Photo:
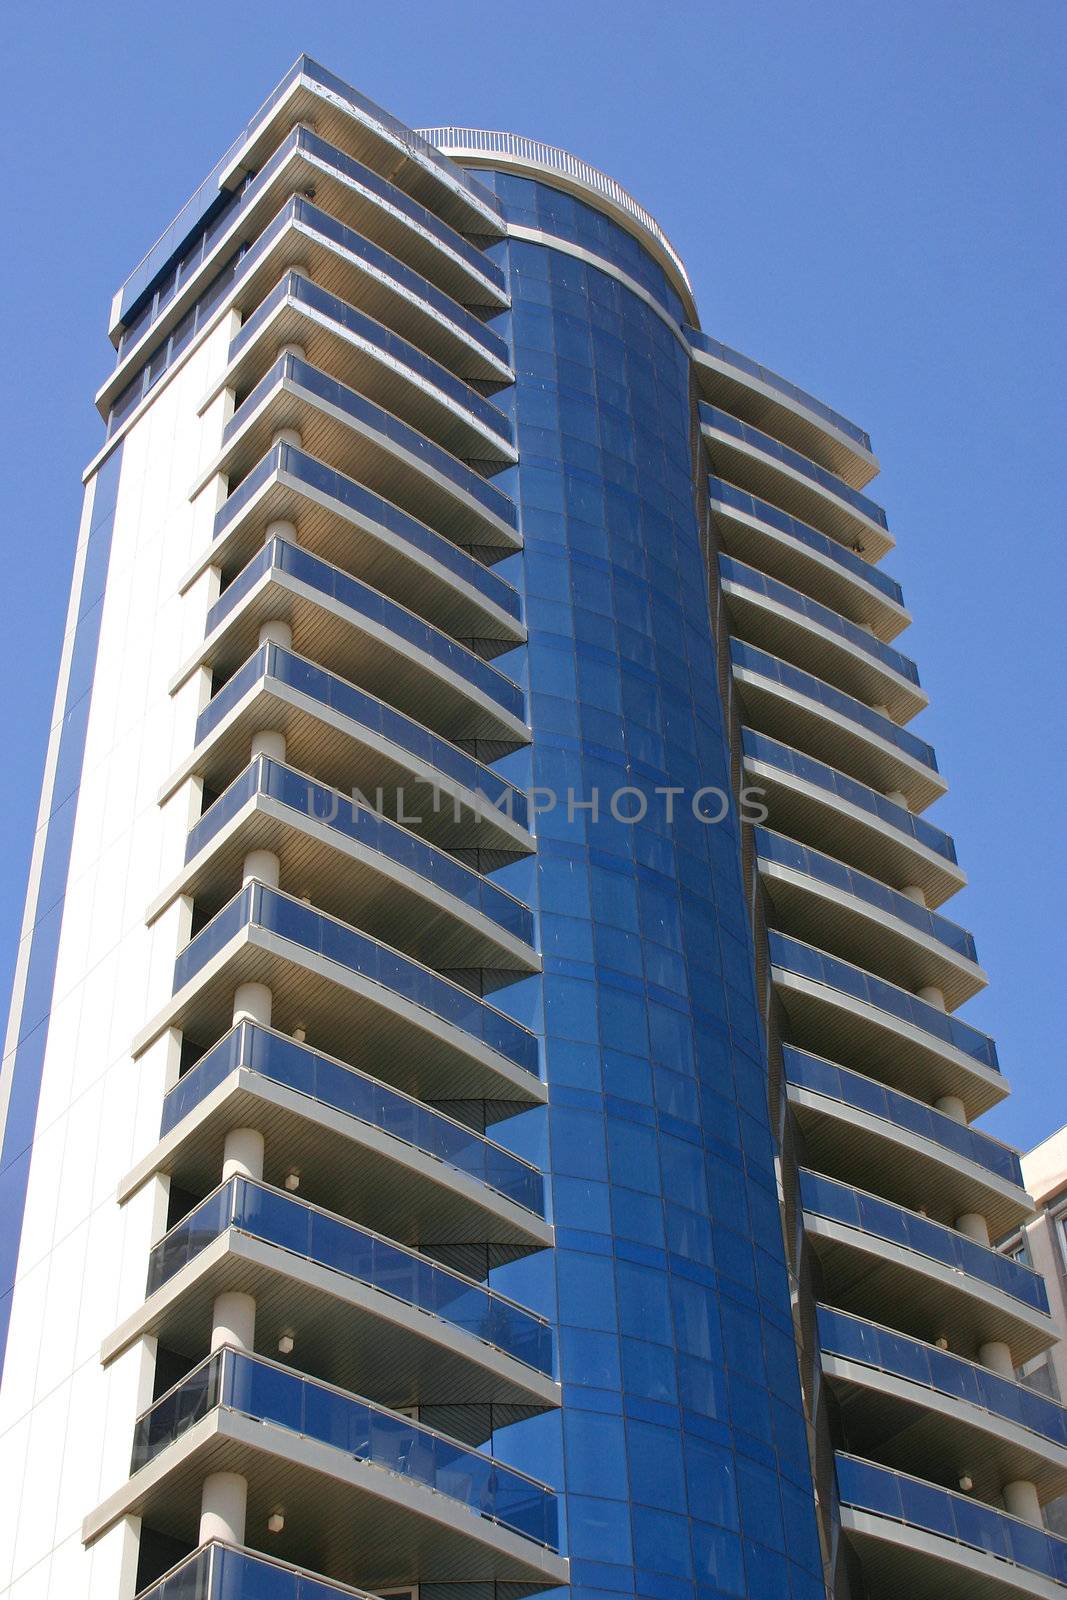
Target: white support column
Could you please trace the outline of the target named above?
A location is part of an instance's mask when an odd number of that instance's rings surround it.
[[[248,1020],[266,1027],[271,1026],[272,1012],[272,992],[269,986],[254,982],[248,982],[238,986],[234,993],[233,1020],[234,1025],[243,1020]]]
[[[230,1130],[225,1139],[222,1174],[223,1183],[233,1177],[240,1176],[257,1181],[262,1179],[264,1164],[264,1137],[258,1130],[247,1127]]]
[[[227,1344],[247,1353],[253,1353],[256,1315],[256,1301],[251,1295],[234,1291],[228,1291],[220,1294],[214,1300],[212,1316],[211,1352]]]
[[[919,998],[943,1012],[947,1010],[943,992],[939,987],[932,985],[924,985],[916,992]]]
[[[914,885],[907,885],[900,892],[907,898],[916,904],[925,908],[927,903],[925,892],[921,887]]]
[[[1009,1345],[1001,1341],[989,1341],[979,1346],[978,1359],[981,1365],[1003,1377],[1015,1381],[1015,1369]]]
[[[990,1237],[987,1219],[983,1215],[976,1213],[963,1213],[955,1221],[956,1229],[975,1242],[988,1248],[990,1244]]]
[[[269,644],[273,644],[285,650],[290,650],[292,646],[292,630],[290,625],[281,619],[276,619],[263,623],[259,631],[258,643],[260,647]]]
[[[279,445],[284,444],[298,448],[302,448],[302,438],[300,432],[293,428],[283,428],[276,431],[272,438],[272,448]]]
[[[298,528],[294,522],[283,519],[277,519],[268,523],[265,534],[265,542],[277,537],[291,544],[299,544]]]
[[[203,1485],[199,1531],[199,1544],[205,1544],[213,1539],[239,1546],[244,1544],[247,1502],[247,1480],[241,1475],[230,1472],[217,1472],[206,1478]]]
[[[1039,1497],[1035,1484],[1028,1480],[1015,1480],[1004,1485],[1002,1491],[1005,1508],[1011,1514],[1037,1527],[1043,1526]]]
[[[290,342],[281,346],[279,350],[279,357],[289,355],[302,361],[307,359],[305,347],[295,342]]]
[[[242,875],[242,886],[254,880],[272,888],[278,888],[280,879],[280,860],[274,852],[263,849],[258,849],[250,852],[244,859]]]
[[[254,734],[251,741],[250,758],[253,760],[262,755],[281,762],[286,760],[286,740],[285,735],[276,731],[264,730]]]
[[[966,1125],[967,1120],[963,1101],[956,1095],[944,1095],[937,1098],[934,1103],[934,1109],[949,1117],[954,1121],[962,1125]]]
[[[885,798],[893,803],[900,805],[904,809],[909,809],[907,799],[903,792],[898,790],[892,790],[885,793]]]

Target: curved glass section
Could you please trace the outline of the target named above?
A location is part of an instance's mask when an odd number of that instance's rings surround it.
[[[836,475],[765,433],[707,402],[699,402],[699,411],[702,424],[719,432],[723,432],[769,456],[783,466],[799,473],[828,493],[850,505],[854,511],[888,531],[888,520],[884,509],[859,491],[852,488]]]
[[[798,1170],[801,1203],[806,1213],[834,1221],[907,1249],[991,1287],[1037,1311],[1048,1314],[1048,1303],[1043,1278],[1030,1268],[976,1242],[954,1230],[856,1188],[805,1169]]]
[[[1027,1568],[1060,1583],[1067,1583],[1067,1541],[979,1502],[902,1473],[838,1452],[835,1458],[839,1500],[841,1504],[949,1539],[997,1558]]]
[[[961,1357],[850,1314],[819,1305],[816,1313],[821,1350],[915,1383],[955,1399],[965,1400],[989,1412],[991,1417],[1014,1423],[1067,1450],[1067,1409],[1041,1394]]]
[[[327,496],[360,519],[379,526],[395,544],[426,556],[517,621],[520,614],[519,596],[513,586],[455,544],[387,500],[296,447],[285,444],[274,446],[228,497],[215,516],[214,539],[220,538],[275,473],[285,474],[310,491]]]
[[[493,515],[514,528],[517,522],[516,507],[510,497],[418,431],[304,360],[290,354],[281,356],[235,411],[223,431],[223,445],[227,444],[274,388],[288,380],[342,413],[354,422],[362,424],[414,457],[429,470],[438,474]]]
[[[902,587],[880,568],[866,561],[843,545],[786,512],[712,474],[707,480],[710,499],[762,522],[785,534],[881,592],[887,599],[902,607],[904,603]]]
[[[842,800],[867,812],[953,864],[957,863],[955,845],[951,837],[926,820],[860,782],[814,758],[750,728],[743,728],[742,747],[745,755],[828,791]]]
[[[164,1098],[160,1137],[164,1137],[233,1072],[242,1067],[368,1124],[475,1179],[535,1213],[543,1215],[543,1179],[540,1172],[500,1146],[449,1117],[355,1069],[280,1034],[245,1020],[238,1024],[181,1076]]]
[[[434,359],[372,317],[358,310],[298,272],[289,271],[279,282],[240,329],[230,345],[228,359],[231,363],[255,338],[264,324],[287,297],[321,314],[371,347],[388,363],[399,365],[424,385],[438,391],[440,398],[469,415],[505,444],[511,444],[512,432],[510,421],[500,409]]]
[[[912,994],[849,963],[825,953],[807,944],[775,931],[767,935],[772,965],[830,987],[883,1012],[938,1039],[989,1069],[1000,1071],[994,1040],[989,1036]]]
[[[386,857],[424,878],[432,888],[449,894],[527,944],[534,943],[533,912],[495,883],[376,811],[272,759],[260,755],[232,783],[194,826],[187,837],[186,862],[191,861],[256,794],[270,796],[294,811]]]
[[[146,1411],[136,1423],[131,1472],[136,1472],[218,1406],[319,1441],[389,1473],[420,1484],[463,1504],[468,1510],[507,1527],[543,1545],[554,1547],[557,1536],[555,1501],[550,1489],[484,1454],[462,1446],[410,1420],[341,1391],[300,1376],[273,1363],[226,1348],[215,1353]]]
[[[873,908],[906,923],[917,932],[932,938],[968,961],[977,962],[977,953],[972,935],[965,929],[918,904],[899,892],[829,856],[763,827],[755,827],[753,831],[758,855],[762,860],[775,863],[815,879],[819,882],[865,902]]]
[[[228,1228],[233,1228],[355,1279],[458,1327],[543,1373],[552,1372],[552,1332],[546,1321],[509,1300],[405,1247],[290,1195],[241,1177],[230,1179],[198,1205],[159,1241],[150,1254],[146,1294],[151,1295]]]
[[[367,729],[386,738],[410,756],[426,762],[456,784],[484,797],[488,804],[525,827],[529,816],[526,796],[492,770],[415,721],[318,666],[271,643],[261,647],[215,694],[197,720],[194,742],[198,745],[262,678],[272,677]]]
[[[388,629],[400,643],[417,649],[491,699],[503,711],[522,720],[524,713],[524,697],[518,685],[475,653],[376,590],[295,544],[273,536],[226,588],[207,614],[206,633],[211,634],[268,571],[277,570],[291,575],[370,622]]]
[[[804,1088],[880,1118],[913,1135],[918,1135],[977,1165],[997,1177],[1022,1187],[1022,1170],[1017,1152],[972,1128],[962,1124],[918,1100],[883,1085],[870,1078],[792,1046],[784,1045],[782,1051],[786,1083]]]
[[[727,555],[719,555],[718,562],[721,578],[730,580],[783,606],[832,633],[855,649],[879,662],[882,666],[918,687],[919,681],[918,668],[912,660],[831,609],[807,597],[797,590]]]
[[[851,439],[868,453],[872,453],[870,437],[866,432],[822,402],[783,377],[694,327],[686,326],[683,331],[688,342],[695,348],[763,383],[789,400],[809,411]]]
[[[195,1551],[138,1594],[137,1600],[376,1600],[365,1592],[335,1583],[304,1570],[245,1549],[213,1542]]]
[[[245,886],[184,948],[175,962],[174,993],[178,992],[221,949],[242,930],[254,926],[264,928],[387,989],[475,1039],[525,1070],[537,1073],[537,1042],[531,1033],[475,995],[375,939],[279,891],[255,882]]]
[[[735,666],[770,679],[789,691],[815,701],[832,712],[860,726],[934,772],[938,770],[935,752],[931,746],[886,716],[816,677],[740,640],[734,639],[731,643],[731,658]]]

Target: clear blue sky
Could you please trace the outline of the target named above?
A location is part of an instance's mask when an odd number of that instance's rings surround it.
[[[952,789],[932,817],[954,833],[973,884],[947,909],[974,930],[992,985],[963,1015],[996,1035],[1015,1094],[987,1125],[1025,1147],[1066,1121],[1064,889],[1064,376],[1065,56],[1067,9],[1062,0],[735,1],[540,0],[531,5],[259,1],[189,0],[172,9],[126,0],[13,0],[7,13],[9,76],[3,103],[7,247],[3,252],[2,512],[6,553],[0,683],[7,758],[0,767],[5,849],[0,857],[0,995],[6,1010],[80,501],[80,471],[103,437],[90,397],[110,364],[105,328],[109,297],[296,54],[305,49],[412,125],[452,122],[510,129],[568,147],[613,174],[658,216],[691,268],[704,328],[809,388],[871,430],[884,470],[873,491],[886,504],[899,546],[886,565],[902,581],[916,621],[905,637],[933,701],[915,727],[935,744]]]

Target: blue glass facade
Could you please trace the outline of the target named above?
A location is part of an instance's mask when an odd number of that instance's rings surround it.
[[[813,1600],[823,1589],[767,1110],[766,1068],[733,812],[717,825],[695,817],[689,798],[703,786],[730,789],[692,466],[689,357],[667,321],[616,277],[553,247],[515,240],[507,244],[515,388],[503,397],[513,405],[521,466],[495,480],[516,493],[526,550],[504,567],[525,592],[532,744],[523,781],[559,797],[538,819],[539,850],[533,886],[545,974],[496,997],[514,1005],[540,981],[536,1016],[524,1017],[542,1033],[551,1104],[503,1126],[546,1171],[558,1247],[494,1275],[515,1296],[557,1323],[564,1409],[506,1431],[493,1442],[496,1453],[561,1488],[561,1523],[575,1590],[689,1598],[764,1594]],[[642,281],[673,320],[678,306],[654,262],[634,266],[635,240],[583,203],[523,177],[488,174],[508,218],[575,242]],[[655,790],[685,790],[673,807]]]

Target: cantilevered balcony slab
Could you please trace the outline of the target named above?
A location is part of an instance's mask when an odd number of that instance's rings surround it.
[[[1001,1237],[1032,1216],[1032,1204],[1023,1187],[1017,1154],[978,1130],[962,1126],[931,1107],[856,1073],[787,1046],[782,1049],[788,1100],[803,1135],[807,1160],[821,1172],[845,1182],[870,1188],[891,1201],[947,1224],[969,1211],[986,1216],[992,1237]]]
[[[316,1047],[424,1099],[517,1099],[526,1103],[544,1096],[538,1078],[536,1036],[478,997],[391,948],[289,896],[253,882],[186,945],[175,966],[175,993],[133,1041],[137,1056],[168,1028],[177,1028],[207,1046],[231,1027],[234,991],[245,982],[261,982],[273,990],[275,1027],[291,1035],[298,1027],[307,1029]]]
[[[848,1448],[863,1457],[954,1489],[963,1470],[972,1479],[977,1500],[997,1505],[1004,1485],[1023,1478],[1034,1483],[1043,1503],[1067,1491],[1067,1412],[1056,1402],[962,1358],[861,1319],[820,1306],[818,1313],[821,1373],[835,1395]]]
[[[1020,1364],[1048,1348],[1058,1338],[1039,1275],[955,1231],[853,1186],[801,1168],[799,1184],[805,1234],[820,1262],[823,1299],[834,1307],[883,1324],[931,1344],[945,1336],[950,1347],[973,1357],[984,1342],[1004,1342]]]
[[[231,343],[229,362],[202,403],[203,410],[223,388],[233,389],[239,400],[250,392],[271,367],[281,346],[291,343],[302,345],[314,367],[336,377],[408,423],[458,457],[510,463],[516,459],[510,419],[495,404],[393,330],[319,286],[301,273],[287,272],[241,328]]]
[[[719,557],[720,581],[736,636],[816,676],[869,705],[884,705],[893,721],[903,724],[928,705],[928,696],[920,686],[914,662],[836,612],[799,591],[728,556]]]
[[[118,1199],[125,1202],[152,1174],[165,1173],[189,1193],[207,1192],[222,1169],[225,1138],[233,1129],[253,1126],[266,1138],[265,1181],[280,1189],[291,1170],[299,1171],[301,1191],[323,1205],[413,1247],[423,1240],[444,1244],[499,1244],[526,1250],[550,1247],[554,1234],[542,1215],[467,1170],[442,1159],[434,1151],[396,1136],[381,1118],[360,1117],[246,1065],[238,1065],[204,1095],[119,1184]],[[482,1165],[510,1176],[507,1152],[470,1132],[466,1142],[490,1146]],[[433,1121],[435,1112],[414,1102],[411,1120]],[[535,1177],[515,1161],[516,1174],[532,1191]],[[368,1100],[373,1100],[373,1080],[365,1079]],[[398,1094],[382,1084],[380,1098]],[[462,1136],[457,1123],[452,1130],[457,1144]]]
[[[860,1559],[865,1587],[872,1600],[1003,1600],[1061,1600],[1067,1576],[1067,1542],[970,1499],[854,1457],[837,1454],[837,1470],[841,1531]]]
[[[774,927],[852,962],[914,993],[928,984],[940,988],[951,1011],[984,988],[988,979],[976,959],[973,939],[966,930],[830,856],[800,844],[786,836],[761,827],[754,830],[758,869],[771,906]]]
[[[256,1347],[270,1356],[287,1329],[299,1347],[293,1357],[300,1370],[388,1404],[516,1404],[543,1408],[559,1404],[559,1390],[552,1377],[553,1349],[550,1326],[524,1308],[417,1253],[281,1192],[237,1178],[210,1195],[157,1244],[150,1259],[147,1299],[102,1345],[102,1359],[109,1363],[135,1338],[155,1334],[171,1349],[194,1357],[210,1344],[213,1300],[222,1292],[244,1292],[256,1299]]]
[[[809,458],[716,407],[700,403],[701,432],[714,474],[766,501],[833,538],[870,561],[877,561],[895,546],[882,508]]]
[[[693,327],[684,330],[690,346],[698,388],[703,399],[787,444],[835,474],[853,488],[862,489],[879,471],[868,434],[848,419],[776,373]]]
[[[832,855],[898,891],[910,885],[922,889],[927,906],[934,909],[966,884],[966,875],[958,865],[952,838],[939,828],[847,774],[780,741],[747,728],[742,733],[745,780],[761,789],[772,827],[797,841]]]
[[[298,527],[301,547],[379,590],[456,639],[477,639],[482,656],[500,654],[526,639],[515,587],[471,554],[363,486],[290,445],[280,445],[270,450],[216,513],[214,538],[185,577],[183,591],[209,566],[217,566],[231,579],[263,548],[266,527],[274,520],[288,520]]]
[[[713,476],[708,478],[708,492],[721,548],[728,554],[776,578],[857,623],[869,626],[876,637],[889,644],[911,622],[900,587],[888,574],[824,533],[724,480]]]
[[[912,810],[921,810],[948,790],[929,746],[879,712],[790,663],[736,639],[731,644],[732,673],[747,724],[773,738],[787,741],[809,754],[877,790],[903,792]]]
[[[773,984],[788,1017],[791,1042],[802,1048],[851,1068],[931,1103],[946,1094],[960,1097],[970,1120],[1006,1096],[1009,1087],[999,1071],[994,1042],[986,1035],[890,983],[786,935],[773,931],[769,937]]]
[[[389,1587],[405,1572],[407,1582],[509,1582],[535,1591],[567,1581],[568,1563],[554,1549],[480,1512],[465,1493],[459,1447],[452,1493],[420,1481],[395,1446],[381,1462],[262,1416],[263,1403],[249,1396],[249,1411],[219,1404],[179,1434],[84,1520],[83,1541],[90,1544],[124,1515],[137,1515],[158,1531],[191,1542],[195,1538],[203,1479],[216,1471],[236,1472],[248,1479],[248,1525],[261,1528],[278,1504],[284,1504],[292,1539],[280,1538],[277,1547],[282,1556],[295,1544],[314,1551],[317,1571],[359,1573],[368,1586]],[[530,1481],[530,1501],[549,1492]],[[502,1478],[521,1478],[499,1466]]]
[[[279,430],[296,429],[309,453],[462,545],[511,551],[520,547],[514,503],[497,487],[404,422],[294,355],[282,355],[234,414],[225,431],[222,450],[199,477],[191,490],[195,497],[219,472],[236,484],[262,459]]]
[[[453,741],[483,741],[515,746],[529,742],[524,693],[515,682],[465,646],[338,567],[281,538],[273,538],[227,588],[208,614],[206,638],[176,675],[170,687],[175,693],[198,667],[209,666],[219,679],[226,679],[254,653],[262,624],[275,619],[289,623],[296,653],[316,661]]]
[[[196,746],[160,792],[161,803],[189,776],[200,775],[217,793],[229,785],[247,763],[252,735],[267,728],[284,733],[291,763],[332,788],[367,796],[367,802],[446,848],[500,852],[500,860],[487,858],[481,863],[490,871],[514,854],[533,851],[525,797],[489,767],[340,678],[275,645],[262,647],[223,687],[200,716]]]
[[[533,918],[529,908],[481,874],[364,805],[283,764],[259,756],[195,825],[187,844],[187,865],[148,909],[147,921],[154,921],[181,893],[191,897],[209,917],[229,899],[240,884],[245,859],[252,850],[268,849],[279,857],[281,882],[297,885],[320,910],[358,922],[366,932],[393,944],[427,964],[449,970],[478,968],[501,977],[540,970],[540,959],[533,945]]]

